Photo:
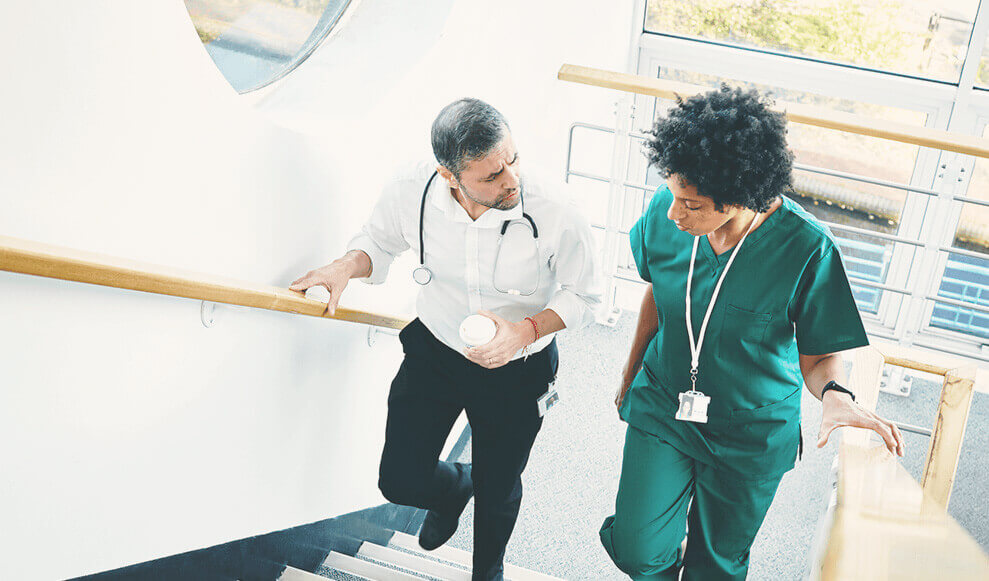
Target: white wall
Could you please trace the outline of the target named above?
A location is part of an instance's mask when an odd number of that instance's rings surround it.
[[[428,126],[441,105],[466,94],[489,100],[510,119],[526,165],[551,175],[562,175],[567,125],[576,119],[610,123],[612,92],[557,82],[555,72],[563,61],[620,69],[627,59],[631,3],[580,1],[430,2],[364,0],[337,34],[293,74],[260,95],[236,96],[202,48],[181,1],[93,0],[89,2],[0,3],[0,45],[5,72],[0,98],[0,234],[229,276],[260,283],[282,284],[337,255],[368,211],[391,168],[428,152]],[[0,579],[61,578],[95,572],[321,519],[384,502],[375,487],[388,385],[402,353],[396,339],[387,336],[369,349],[361,326],[249,309],[222,310],[216,327],[201,326],[198,302],[0,272]],[[354,285],[343,303],[400,313],[411,308],[412,282],[397,271],[385,290]]]

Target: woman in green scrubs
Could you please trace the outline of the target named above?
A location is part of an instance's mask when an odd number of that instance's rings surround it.
[[[794,466],[801,445],[800,408],[802,384],[823,403],[819,448],[835,428],[847,425],[878,431],[890,453],[903,454],[903,440],[895,425],[858,406],[846,387],[840,352],[869,344],[835,242],[827,228],[784,194],[790,188],[793,156],[786,144],[786,120],[757,93],[724,87],[682,101],[654,126],[648,149],[651,164],[667,178],[630,234],[631,248],[641,277],[648,283],[617,403],[620,416],[628,425],[615,514],[605,520],[600,532],[602,543],[618,567],[635,580],[675,580],[682,563],[684,580],[745,579],[750,550],[783,474]],[[686,553],[678,554],[686,535]]]

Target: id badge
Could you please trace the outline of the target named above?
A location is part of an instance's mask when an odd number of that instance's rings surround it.
[[[537,399],[537,408],[539,417],[544,417],[548,410],[561,399],[559,393],[555,387],[555,380],[548,385],[547,392],[545,393]]]
[[[687,421],[699,423],[708,423],[707,411],[711,398],[698,391],[688,391],[679,394],[679,406],[675,415],[675,419],[682,421]]]

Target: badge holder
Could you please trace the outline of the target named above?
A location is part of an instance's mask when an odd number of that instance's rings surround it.
[[[675,420],[688,421],[699,423],[708,423],[707,411],[711,398],[700,392],[688,391],[679,394],[679,407],[675,416]]]
[[[544,417],[552,406],[560,401],[560,396],[558,391],[555,387],[556,380],[555,379],[548,384],[547,392],[545,393],[537,399],[537,408],[539,417]]]
[[[675,417],[676,420],[693,422],[698,423],[707,423],[708,420],[707,413],[711,398],[698,391],[692,387],[690,391],[679,393],[679,405]],[[697,369],[691,369],[691,381],[695,386]]]

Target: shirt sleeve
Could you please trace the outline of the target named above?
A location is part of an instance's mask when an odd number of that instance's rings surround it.
[[[821,355],[868,345],[869,343],[837,246],[831,243],[820,258],[808,265],[804,272],[795,294],[792,310],[798,352],[805,355]]]
[[[385,281],[390,267],[395,258],[410,247],[402,232],[400,219],[402,183],[394,183],[387,186],[372,212],[371,216],[363,226],[360,232],[351,239],[347,246],[347,251],[360,250],[366,253],[371,261],[371,276],[359,280],[369,284],[379,284]]]
[[[654,212],[654,208],[659,204],[662,197],[660,194],[666,188],[662,185],[653,196],[651,201],[630,232],[630,245],[632,254],[640,277],[646,282],[652,283],[651,276],[649,270],[649,260],[646,242],[646,230],[651,221],[651,217]]]
[[[567,208],[567,219],[561,231],[558,249],[551,263],[559,288],[549,300],[547,307],[558,314],[568,329],[578,329],[593,321],[595,309],[601,304],[603,295],[603,282],[597,268],[595,247],[590,227],[586,220],[575,209]]]

